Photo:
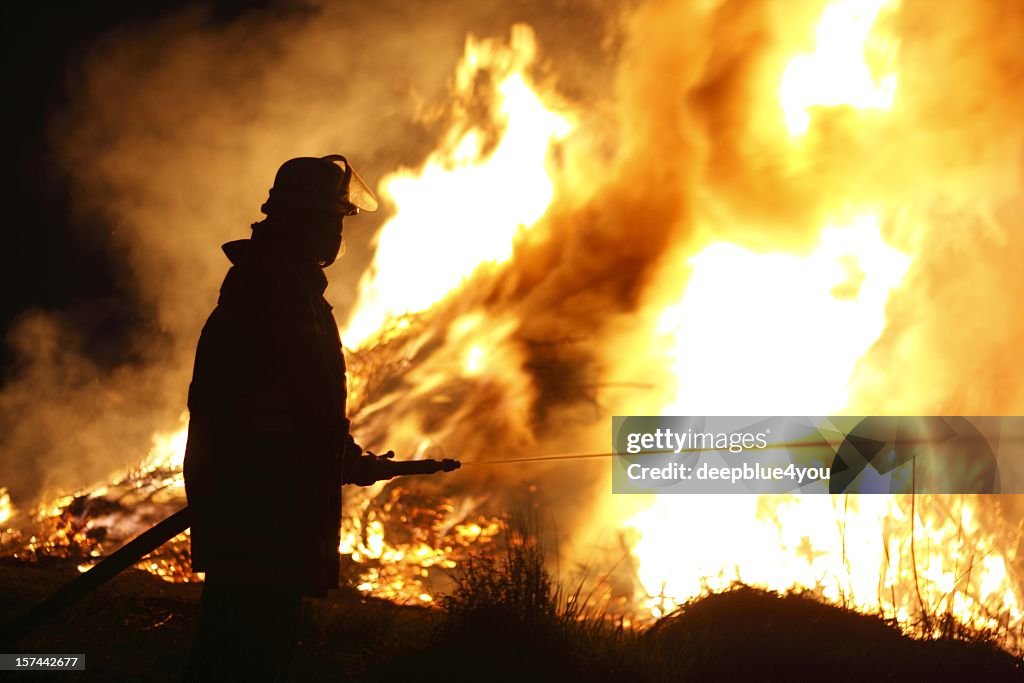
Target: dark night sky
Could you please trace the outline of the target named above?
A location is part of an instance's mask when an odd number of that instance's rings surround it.
[[[31,3],[6,3],[2,12],[5,88],[3,115],[5,124],[4,247],[0,252],[0,280],[4,297],[0,300],[0,326],[5,338],[0,351],[0,377],[12,371],[13,358],[5,335],[19,315],[30,309],[69,310],[100,299],[107,302],[103,309],[115,312],[105,324],[117,331],[133,324],[131,308],[117,282],[107,255],[96,245],[87,243],[78,236],[86,233],[74,222],[84,220],[71,214],[69,181],[57,162],[47,134],[56,116],[66,106],[78,63],[98,38],[126,25],[146,24],[195,4],[165,0],[94,0],[71,3],[48,0]],[[201,4],[209,9],[211,21],[229,21],[249,9],[267,6],[272,3],[235,0],[218,0]]]

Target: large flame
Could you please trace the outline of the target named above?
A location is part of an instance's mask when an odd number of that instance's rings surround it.
[[[394,212],[383,226],[342,341],[354,351],[351,397],[363,413],[355,428],[423,455],[438,435],[480,433],[479,444],[494,436],[548,450],[564,450],[564,437],[538,433],[537,382],[559,383],[566,368],[540,353],[528,359],[523,348],[579,344],[577,336],[531,338],[523,332],[524,318],[539,311],[509,294],[486,310],[464,283],[494,283],[514,271],[501,291],[526,291],[560,260],[578,231],[595,257],[574,262],[586,287],[614,280],[615,270],[660,257],[669,276],[647,290],[614,293],[633,329],[623,354],[659,369],[667,398],[656,407],[666,414],[857,414],[857,390],[872,370],[864,359],[885,335],[892,301],[908,284],[922,253],[921,239],[895,234],[908,209],[879,180],[851,189],[832,185],[844,172],[861,179],[863,170],[830,158],[814,188],[813,209],[792,212],[803,218],[819,212],[801,243],[766,230],[757,244],[687,230],[665,236],[680,218],[672,184],[714,185],[717,159],[708,160],[707,179],[624,136],[621,153],[569,150],[577,166],[560,178],[552,154],[587,117],[558,102],[529,76],[538,47],[530,29],[517,25],[509,42],[470,38],[454,79],[449,128],[422,166],[386,175],[381,190]],[[917,615],[953,614],[962,621],[988,628],[1020,629],[1024,597],[1014,571],[1019,533],[975,497],[671,496],[597,502],[594,520],[614,519],[627,539],[638,585],[626,590],[636,616],[658,616],[698,594],[739,580],[773,589],[808,588],[845,605],[909,621]],[[804,174],[776,181],[783,191],[807,180],[817,134],[858,132],[897,113],[897,39],[888,20],[900,7],[889,0],[842,0],[823,7],[811,52],[795,46],[773,77],[772,100],[750,120],[773,122],[771,154],[783,154],[779,167]],[[477,487],[430,497],[396,485],[348,493],[339,551],[354,564],[358,589],[381,597],[429,604],[434,599],[427,580],[437,568],[452,568],[474,544],[487,543],[500,532],[497,516],[479,510],[480,501],[514,476],[505,471]],[[186,425],[155,436],[150,454],[139,469],[96,488],[57,500],[37,513],[46,530],[22,540],[24,556],[73,548],[92,558],[153,519],[143,508],[182,501],[181,466]],[[658,76],[672,105],[643,121],[661,141],[679,132],[683,98]],[[192,578],[181,536],[168,553],[141,566],[172,581]],[[701,219],[735,197],[703,185],[692,192]],[[633,220],[658,224],[636,232],[636,242],[662,237],[669,248],[647,252],[601,231],[634,235]],[[574,234],[546,252],[519,247],[545,230]],[[593,188],[576,188],[580,178],[593,187],[618,182],[616,202],[588,204]],[[552,287],[556,294],[606,312],[610,301]],[[562,189],[579,194],[566,216],[550,216]],[[394,351],[390,369],[360,362],[380,349]],[[652,188],[619,180],[653,165]],[[387,372],[405,373],[405,387],[374,394],[368,384],[399,385]],[[0,524],[16,516],[4,489],[0,489]],[[594,398],[594,421],[607,433],[602,401]],[[648,398],[624,406],[624,410],[647,413]],[[571,331],[606,342],[604,329]],[[686,130],[687,154],[705,162]],[[598,380],[630,366],[621,358]],[[641,68],[621,87],[652,76]],[[475,404],[467,398],[474,387],[486,387]],[[818,117],[839,108],[855,115]],[[536,327],[563,330],[558,319]],[[757,212],[736,210],[736,223]],[[610,354],[600,348],[584,361]]]
[[[569,134],[571,125],[566,117],[548,109],[528,82],[525,71],[532,63],[537,49],[532,31],[521,25],[514,28],[510,45],[470,38],[456,75],[454,96],[458,104],[473,96],[482,73],[495,81],[491,119],[475,122],[461,106],[455,112],[457,119],[440,146],[417,171],[401,170],[382,179],[383,192],[397,208],[380,232],[373,263],[361,282],[359,303],[342,336],[347,347],[355,348],[391,319],[424,310],[441,300],[481,265],[501,263],[511,257],[514,238],[520,230],[529,229],[544,213],[553,195],[553,185],[545,167],[551,144]]]
[[[876,496],[663,496],[624,523],[640,536],[632,550],[647,603],[655,617],[708,590],[723,589],[737,580],[775,590],[811,589],[846,606],[882,614],[905,623],[914,615],[929,617],[949,613],[974,626],[1011,632],[1021,620],[1024,597],[1007,569],[1019,531],[981,526],[975,498]],[[679,389],[664,414],[815,415],[857,412],[849,398],[857,364],[885,329],[887,301],[910,267],[912,257],[887,244],[882,228],[888,206],[862,212],[848,226],[823,226],[819,246],[808,254],[756,253],[732,243],[714,243],[689,259],[693,271],[680,302],[664,310],[659,327],[677,340],[670,354]],[[897,73],[874,74],[867,62],[882,51],[887,68],[893,68],[895,39],[871,31],[880,14],[888,9],[886,0],[844,1],[827,5],[818,25],[816,52],[792,58],[783,74],[778,95],[789,135],[804,137],[812,123],[812,108],[846,106],[858,111],[890,109],[896,95]]]
[[[670,366],[680,386],[676,399],[664,407],[665,414],[806,415],[833,414],[847,407],[848,382],[857,361],[879,336],[885,325],[884,308],[890,292],[900,281],[909,266],[909,258],[884,242],[877,216],[869,213],[856,217],[848,226],[826,226],[821,233],[820,244],[807,256],[784,253],[756,253],[735,244],[720,242],[708,246],[689,260],[693,271],[680,302],[665,309],[659,321],[660,330],[675,336]]]

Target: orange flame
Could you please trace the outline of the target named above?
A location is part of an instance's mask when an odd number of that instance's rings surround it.
[[[7,522],[14,514],[14,509],[11,503],[10,497],[7,489],[3,487],[0,487],[0,524]]]
[[[389,320],[424,310],[444,298],[478,267],[509,260],[516,234],[533,226],[545,211],[554,193],[552,182],[544,167],[552,144],[568,135],[572,128],[569,118],[547,109],[531,85],[525,72],[535,57],[536,45],[532,30],[520,24],[513,29],[511,45],[505,46],[496,41],[468,38],[464,58],[455,75],[455,101],[470,97],[479,75],[488,71],[495,81],[494,118],[486,127],[502,129],[496,142],[489,144],[489,132],[463,109],[438,150],[431,154],[418,171],[402,170],[384,177],[381,193],[395,204],[396,212],[380,230],[373,263],[361,281],[359,303],[343,334],[344,345],[355,349]]]
[[[625,521],[640,538],[632,549],[648,609],[656,617],[707,590],[723,589],[736,580],[780,591],[800,586],[857,609],[884,614],[906,623],[915,615],[953,614],[961,622],[1010,634],[1022,623],[1024,595],[1007,568],[1021,533],[994,520],[981,524],[975,498],[874,496],[844,497],[806,496],[665,496]],[[858,363],[884,331],[886,303],[911,266],[912,257],[887,244],[882,229],[888,207],[862,211],[847,227],[823,227],[819,246],[808,255],[753,252],[729,243],[714,243],[689,260],[694,272],[679,303],[665,309],[659,327],[677,341],[670,354],[680,390],[664,410],[666,414],[781,414],[822,415],[851,410],[851,384]],[[896,96],[897,76],[893,70],[875,77],[864,59],[871,52],[891,67],[897,41],[871,32],[880,15],[893,7],[883,0],[849,1],[830,3],[818,24],[816,52],[791,59],[783,74],[778,95],[789,135],[800,138],[811,127],[813,107],[849,106],[859,110],[889,111]],[[744,326],[733,323],[738,313]]]
[[[756,253],[724,241],[710,245],[689,260],[693,271],[680,302],[663,310],[659,331],[676,336],[676,345],[670,352],[672,369],[681,389],[675,400],[663,408],[665,414],[786,414],[807,415],[832,414],[847,407],[848,381],[859,358],[880,335],[885,325],[884,306],[892,289],[897,286],[911,263],[908,257],[885,243],[877,216],[863,213],[846,226],[828,226],[822,230],[818,247],[807,256],[781,253]]]
[[[862,110],[889,110],[896,96],[897,76],[893,71],[896,42],[871,31],[882,12],[893,9],[893,0],[844,0],[827,6],[817,27],[815,53],[793,57],[783,75],[779,95],[787,129],[791,135],[798,137],[807,133],[811,123],[811,108],[816,106],[831,107],[846,105]],[[875,76],[867,60],[868,56],[886,68],[886,73]]]

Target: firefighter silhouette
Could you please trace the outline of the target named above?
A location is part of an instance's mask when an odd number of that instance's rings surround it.
[[[345,361],[331,307],[323,297],[327,281],[322,269],[336,260],[342,241],[342,219],[377,208],[377,199],[343,156],[294,158],[281,165],[262,210],[267,219],[252,225],[252,237],[222,246],[232,265],[221,287],[219,301],[200,335],[189,393],[190,424],[184,467],[186,490],[192,514],[192,557],[194,570],[207,573],[186,680],[283,680],[295,649],[303,596],[317,596],[337,585],[341,482],[367,484],[381,478],[389,456],[365,455],[351,437],[346,413]]]

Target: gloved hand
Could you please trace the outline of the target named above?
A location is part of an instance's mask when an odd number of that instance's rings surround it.
[[[381,456],[368,451],[359,456],[345,459],[342,472],[342,484],[355,484],[361,486],[370,486],[378,481],[391,479],[399,474],[399,469],[393,461],[395,453],[390,450]]]

